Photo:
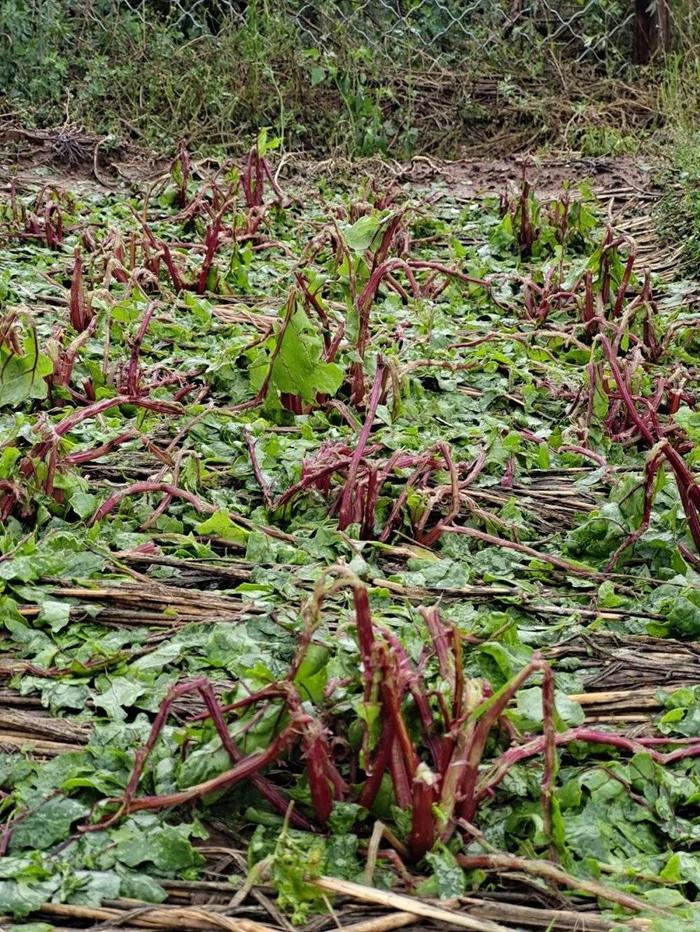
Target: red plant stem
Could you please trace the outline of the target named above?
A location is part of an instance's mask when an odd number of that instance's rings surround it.
[[[325,825],[330,817],[333,806],[333,796],[328,775],[330,756],[328,745],[319,722],[315,721],[308,726],[303,739],[304,749],[307,765],[306,767],[310,793],[314,812],[321,825]]]
[[[373,258],[373,269],[383,263],[386,259],[392,243],[400,227],[402,220],[406,213],[405,209],[397,212],[391,216],[384,230],[379,246],[376,251]]]
[[[465,682],[463,665],[462,646],[462,635],[456,626],[452,630],[452,648],[454,660],[453,716],[453,721],[458,721],[462,719],[465,690]],[[471,642],[469,636],[465,636],[466,642]]]
[[[650,523],[653,504],[655,478],[661,466],[661,452],[650,458],[645,465],[644,502],[642,519],[637,529],[628,536],[614,552],[605,568],[605,573],[612,572],[620,556],[640,538],[648,528]]]
[[[279,203],[281,207],[289,206],[290,200],[284,193],[279,185],[269,164],[264,157],[262,160],[262,165],[264,172],[267,177],[274,192],[277,196]]]
[[[307,304],[314,309],[321,322],[325,349],[328,350],[330,341],[330,321],[326,312],[318,297],[318,292],[312,292],[309,286],[308,280],[299,272],[295,272],[295,278],[305,297]]]
[[[125,791],[125,801],[129,801],[134,795],[137,789],[146,760],[153,749],[164,726],[172,704],[180,697],[195,690],[200,690],[206,683],[204,677],[192,682],[178,684],[171,688],[165,699],[162,703],[154,720],[147,741],[136,753],[132,772]]]
[[[434,728],[432,715],[428,698],[423,687],[423,682],[419,672],[414,669],[408,656],[399,639],[389,630],[382,628],[381,630],[398,665],[398,670],[402,691],[408,690],[413,698],[421,723],[423,731],[423,738],[430,750],[434,765],[437,769],[441,757],[439,743],[433,735]]]
[[[152,248],[161,253],[174,287],[177,291],[192,290],[192,285],[184,279],[181,272],[176,263],[168,244],[161,240],[157,239],[143,218],[137,212],[132,209],[132,213],[141,226]],[[152,269],[154,275],[158,276],[158,269]]]
[[[422,534],[424,525],[428,517],[427,513],[422,517],[419,529],[418,542],[427,547],[431,547],[439,540],[446,525],[450,524],[459,514],[461,505],[459,479],[456,468],[451,456],[449,445],[441,440],[437,446],[443,457],[450,476],[451,498],[451,507],[449,513],[439,521],[433,529],[426,534]]]
[[[445,753],[441,768],[442,782],[439,805],[445,825],[441,835],[443,842],[447,842],[454,831],[455,813],[463,800],[463,788],[467,771],[467,759],[474,737],[474,722],[468,718],[466,722],[455,722],[451,732],[445,744]]]
[[[188,491],[166,482],[150,481],[141,481],[124,488],[110,496],[95,512],[89,521],[87,526],[92,526],[116,508],[123,499],[129,496],[153,492],[161,492],[169,496],[183,499],[193,506],[198,512],[215,513],[216,508]]]
[[[0,520],[7,521],[15,506],[21,499],[22,493],[18,485],[8,480],[0,480],[0,492],[4,493],[0,499]],[[0,562],[7,557],[3,556],[0,557]]]
[[[193,383],[189,383],[184,385],[173,394],[173,398],[175,402],[180,402],[199,386]],[[204,386],[204,393],[200,396],[203,397],[208,393],[208,386]],[[164,384],[162,381],[160,385]]]
[[[594,333],[598,331],[599,321],[595,312],[595,308],[592,276],[592,272],[589,268],[584,274],[584,296],[582,308],[582,320],[588,333]]]
[[[572,452],[589,459],[601,466],[607,469],[608,467],[608,463],[605,457],[588,448],[577,445],[566,444],[558,447],[558,452]]]
[[[640,416],[626,382],[619,367],[618,360],[609,341],[605,336],[601,336],[600,340],[618,390],[632,420],[649,446],[654,446],[655,440],[647,424]]]
[[[449,631],[442,623],[438,606],[429,607],[420,606],[420,611],[430,635],[432,643],[436,653],[441,678],[454,689],[454,665],[452,656],[449,649],[448,641]]]
[[[679,453],[667,442],[660,448],[661,452],[671,465],[675,475],[680,496],[688,522],[689,528],[696,546],[700,549],[700,487]],[[619,392],[630,418],[650,447],[654,447],[659,438],[654,435],[647,422],[642,419],[620,369],[616,355],[607,338],[601,336],[601,343]]]
[[[74,412],[57,423],[50,426],[51,439],[37,443],[30,452],[30,457],[44,458],[55,444],[57,439],[74,429],[77,425],[85,420],[95,417],[115,407],[123,405],[133,405],[163,413],[177,414],[181,412],[181,407],[167,402],[145,398],[140,396],[118,395],[111,398],[107,398]],[[30,471],[34,471],[30,464]]]
[[[491,286],[489,282],[483,279],[468,275],[458,270],[437,261],[410,259],[407,264],[411,269],[431,269],[440,272],[446,276],[455,278],[465,283],[480,286],[490,290]]]
[[[219,775],[183,791],[160,795],[141,797],[137,799],[124,800],[114,799],[113,802],[121,802],[120,809],[112,816],[96,824],[79,826],[79,831],[85,832],[101,830],[113,824],[124,815],[146,810],[151,811],[183,805],[194,800],[223,789],[227,789],[243,780],[252,779],[261,769],[277,760],[294,742],[298,735],[296,724],[290,724],[277,735],[265,750],[245,757],[231,769]]]
[[[373,658],[373,651],[375,642],[368,591],[366,587],[359,582],[352,587],[354,603],[356,627],[361,658],[366,674],[372,675],[371,671]]]
[[[357,342],[356,347],[360,359],[351,366],[350,374],[352,403],[360,405],[364,399],[365,389],[363,363],[369,338],[369,323],[371,307],[382,279],[399,260],[388,260],[376,269],[371,275],[365,287],[357,299],[356,304],[359,321]]]
[[[257,144],[254,144],[248,154],[245,168],[241,175],[241,186],[243,190],[246,205],[249,209],[262,206],[263,202],[264,183],[263,162],[258,152]]]
[[[285,392],[280,392],[280,401],[283,407],[296,415],[302,415],[304,412],[304,407],[302,398],[300,396]]]
[[[555,690],[554,677],[550,665],[544,665],[542,671],[542,700],[544,751],[544,766],[541,784],[541,798],[543,818],[544,834],[548,838],[551,858],[557,861],[557,851],[554,834],[554,808],[555,804],[554,785],[557,768],[555,713]]]
[[[388,767],[394,743],[394,734],[389,730],[383,729],[372,763],[365,764],[368,776],[363,785],[357,802],[366,809],[370,809],[374,802],[381,786],[382,781]]]
[[[64,386],[68,387],[72,374],[75,361],[81,348],[94,333],[97,325],[97,317],[94,316],[85,330],[77,336],[61,354],[54,367],[54,372],[51,377],[51,384]],[[2,334],[0,334],[0,345],[2,345]]]
[[[273,501],[270,488],[261,471],[255,452],[255,445],[250,433],[246,428],[244,435],[250,458],[254,476],[261,490],[266,505],[268,509],[273,509]]]
[[[139,394],[138,386],[139,380],[139,354],[142,343],[154,312],[159,303],[155,301],[150,303],[146,309],[145,313],[133,343],[126,375],[126,388],[128,394],[134,396]]]
[[[95,825],[81,826],[78,831],[94,831],[112,824],[123,815],[141,808],[155,809],[180,804],[176,802],[156,802],[167,797],[147,797],[151,805],[141,806],[139,800],[134,799],[146,760],[153,749],[162,731],[173,703],[180,697],[194,691],[199,692],[203,699],[224,747],[232,761],[237,764],[252,760],[244,757],[229,735],[221,710],[210,683],[204,677],[194,681],[178,684],[172,688],[162,703],[154,720],[146,743],[136,754],[133,769],[120,808],[115,815]],[[289,808],[289,800],[285,795],[256,772],[247,774],[260,793],[282,814],[286,814]],[[303,830],[314,831],[313,825],[302,816],[293,812],[291,818],[292,823]],[[206,785],[202,784],[185,791],[186,795]],[[227,777],[232,771],[228,771],[208,783]],[[210,790],[203,790],[190,798],[197,798]],[[234,777],[232,782],[237,782],[245,777]]]
[[[362,522],[360,532],[360,538],[363,540],[372,540],[374,536],[375,514],[378,495],[379,491],[378,478],[378,472],[377,468],[370,468],[368,471],[367,483]]]
[[[111,452],[119,446],[126,442],[139,436],[138,432],[129,430],[95,448],[71,454],[65,457],[65,462],[71,465],[79,465],[93,461]]]
[[[328,493],[328,481],[331,475],[344,467],[349,462],[350,458],[349,456],[340,459],[312,472],[310,472],[295,484],[291,486],[273,502],[273,510],[283,507],[300,492],[310,487],[315,487],[321,490],[327,495]]]
[[[51,248],[56,248],[61,245],[63,236],[63,220],[60,207],[56,204],[47,204],[45,207],[45,225],[47,245]],[[56,226],[54,227],[52,219],[56,215]]]
[[[267,372],[263,384],[254,398],[227,409],[231,413],[236,413],[254,408],[261,404],[266,398],[272,378],[274,365],[281,350],[284,338],[297,306],[297,292],[292,290],[287,300],[285,313],[274,348],[271,354]]]
[[[178,186],[178,202],[180,207],[183,208],[187,206],[187,190],[190,174],[190,160],[187,148],[186,140],[184,138],[180,140],[178,153],[171,165],[171,175],[175,175],[175,168],[179,163],[180,173],[180,178]]]
[[[620,286],[618,292],[615,304],[613,310],[613,317],[618,318],[621,314],[627,288],[631,278],[632,272],[636,257],[636,255],[633,251],[628,257]]]
[[[345,331],[345,326],[343,322],[341,322],[335,335],[329,344],[324,354],[324,361],[331,362],[335,359],[341,344]]]
[[[599,269],[599,274],[601,282],[601,296],[604,305],[607,305],[610,297],[610,259],[608,253],[609,249],[614,245],[612,228],[609,225],[602,245]]]
[[[81,333],[88,327],[93,315],[88,305],[84,287],[81,251],[77,246],[74,255],[74,263],[71,281],[69,307],[71,323],[75,330]]]
[[[480,765],[488,737],[493,727],[521,686],[533,673],[544,670],[546,665],[538,654],[534,654],[532,660],[495,693],[479,705],[469,717],[476,722],[465,760],[464,774],[459,788],[462,800],[459,808],[461,817],[472,823],[478,806],[478,799],[476,791]]]
[[[421,477],[432,468],[430,462],[426,460],[419,465],[409,477],[394,504],[381,534],[379,538],[380,541],[387,541],[389,538],[399,517],[412,488],[416,485]]]
[[[397,667],[395,655],[387,649],[386,645],[382,645],[379,657],[379,667],[382,672],[382,679],[380,685],[380,690],[385,721],[390,723],[395,736],[395,751],[399,753],[409,779],[413,780],[419,760],[407,729],[401,709],[401,702],[403,691],[397,672]]]
[[[219,246],[223,224],[223,215],[230,205],[230,201],[225,201],[212,221],[207,227],[205,235],[205,253],[195,286],[196,293],[200,295],[205,293],[207,289],[209,274],[214,264],[216,253]]]
[[[505,471],[500,483],[500,487],[509,490],[513,488],[513,486],[515,475],[515,458],[511,455],[507,461]]]
[[[244,756],[231,737],[227,728],[220,705],[209,682],[205,679],[201,686],[196,687],[201,694],[218,735],[232,762],[237,763],[244,759]],[[266,779],[259,774],[255,774],[250,778],[251,782],[265,799],[281,814],[286,816],[289,811],[289,798]],[[290,815],[290,820],[295,827],[308,831],[315,831],[314,826],[302,815],[293,811]]]
[[[279,684],[266,687],[231,703],[224,705],[220,705],[220,710],[222,714],[232,711],[247,708],[263,700],[267,700],[277,698],[288,699],[290,694],[288,681]],[[188,721],[193,722],[201,721],[209,717],[209,712],[207,711],[188,716]]]
[[[700,740],[682,746],[673,751],[662,753],[655,750],[643,739],[633,739],[619,734],[609,733],[585,726],[581,726],[555,735],[555,742],[558,747],[578,741],[611,746],[635,754],[642,752],[648,753],[656,763],[665,766],[676,761],[700,756]],[[494,787],[498,785],[515,764],[522,762],[540,754],[545,750],[546,740],[544,736],[539,736],[523,745],[507,750],[495,761],[479,781],[475,798],[477,804],[490,795]],[[674,739],[669,739],[666,743],[672,744]]]
[[[535,232],[531,221],[529,207],[529,197],[531,189],[531,184],[525,177],[525,168],[523,168],[523,182],[519,199],[520,226],[518,234],[518,242],[520,250],[522,256],[530,256],[535,238]]]
[[[387,273],[385,276],[386,285],[399,296],[404,303],[408,302],[410,296],[404,287],[400,283],[391,273]]]
[[[433,807],[435,800],[435,789],[438,779],[425,765],[420,765],[413,780],[412,789],[412,822],[408,840],[409,850],[414,861],[420,861],[422,857],[432,849],[435,842],[436,828]]]
[[[451,525],[443,528],[444,532],[452,532],[466,535],[494,546],[510,549],[529,556],[537,560],[548,563],[557,568],[572,574],[584,576],[591,578],[597,578],[602,575],[558,557],[538,551],[531,547],[489,534],[469,527]]]
[[[381,395],[384,366],[384,361],[379,357],[365,420],[348,472],[341,499],[338,520],[339,529],[343,531],[353,522],[352,507],[356,491],[356,485],[357,473],[369,438]]]
[[[393,786],[396,802],[399,808],[409,810],[412,804],[412,778],[407,770],[406,763],[402,755],[401,747],[395,736],[394,737],[389,758],[389,769]]]
[[[680,543],[679,546],[679,551],[683,557],[696,571],[700,569],[700,558],[689,550],[684,544]]]
[[[677,474],[677,481],[678,489],[681,500],[688,522],[688,526],[696,546],[700,551],[700,513],[698,509],[698,499],[700,496],[700,487],[694,483],[690,486],[684,485],[682,481]]]

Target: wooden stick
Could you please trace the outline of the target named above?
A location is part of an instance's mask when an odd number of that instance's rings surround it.
[[[0,745],[7,745],[31,752],[47,756],[55,756],[70,751],[81,751],[85,749],[82,745],[50,741],[33,737],[28,735],[20,735],[0,732]]]
[[[310,881],[318,888],[327,892],[349,897],[353,899],[371,903],[439,922],[444,926],[455,926],[477,932],[510,932],[505,927],[487,920],[480,920],[443,908],[434,906],[424,901],[407,896],[365,886],[357,883],[325,876]]]
[[[229,917],[209,910],[192,907],[180,907],[172,908],[152,907],[137,901],[125,901],[126,909],[121,909],[102,907],[89,907],[70,904],[44,903],[36,912],[63,918],[71,918],[104,922],[115,919],[128,918],[136,926],[148,928],[162,928],[204,930],[223,929],[233,932],[275,932],[271,927],[252,920]]]
[[[390,914],[356,923],[342,927],[342,932],[389,932],[392,930],[415,923],[416,917],[414,913],[400,912],[396,912]]]
[[[519,926],[523,925],[542,927],[546,929],[566,929],[575,932],[606,932],[619,927],[619,922],[606,919],[597,914],[572,910],[538,908],[515,904],[461,897],[460,902],[469,906],[472,915],[509,922]],[[629,929],[647,929],[651,924],[650,920],[640,919],[627,919],[625,927]]]
[[[576,891],[583,892],[634,911],[641,912],[646,911],[668,916],[668,911],[624,892],[611,888],[592,880],[583,879],[569,874],[550,861],[529,859],[507,854],[494,853],[475,855],[457,855],[458,863],[467,870],[477,869],[496,871],[502,870],[515,871],[540,877],[551,883],[568,887]]]
[[[363,881],[367,886],[372,886],[379,845],[384,835],[385,826],[381,821],[377,820],[374,825],[371,837],[368,846],[367,860],[363,874]]]
[[[644,687],[628,690],[614,690],[606,692],[592,692],[580,694],[569,694],[569,699],[582,705],[600,704],[625,700],[633,702],[635,706],[639,707],[641,703],[649,704],[644,707],[655,707],[659,705],[653,694],[655,690],[663,687]]]

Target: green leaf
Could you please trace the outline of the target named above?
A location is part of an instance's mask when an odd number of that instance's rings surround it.
[[[350,250],[358,254],[362,254],[368,249],[381,226],[386,221],[377,214],[370,214],[361,217],[353,224],[344,228],[343,233],[346,244]]]
[[[174,872],[201,865],[204,861],[187,838],[189,828],[185,826],[155,826],[152,830],[142,829],[132,821],[121,828],[117,834],[119,838],[115,851],[117,858],[125,865],[132,868],[144,863],[149,862],[161,871]]]
[[[343,834],[334,834],[329,837],[326,843],[325,850],[326,861],[325,872],[334,877],[350,880],[356,879],[362,870],[358,856],[359,838],[353,833],[347,832]]]
[[[466,888],[466,880],[464,870],[459,866],[453,853],[444,844],[438,844],[425,858],[432,869],[432,877],[428,882],[421,885],[419,892],[422,896],[436,896],[441,899],[449,899],[464,895]]]
[[[686,406],[681,406],[677,412],[673,416],[674,421],[685,430],[692,441],[696,444],[700,444],[700,412],[692,410]]]
[[[5,448],[0,454],[0,479],[11,479],[14,475],[15,468],[16,464],[20,458],[21,453],[18,448],[10,446]]]
[[[29,399],[45,399],[49,390],[45,378],[53,372],[53,364],[50,358],[40,353],[35,339],[25,341],[24,355],[17,356],[4,347],[0,347],[0,407],[9,406],[15,407]]]
[[[235,543],[245,545],[248,538],[248,532],[235,523],[227,513],[223,511],[217,511],[204,521],[196,525],[196,532],[201,535],[206,536],[218,537]]]
[[[316,702],[321,702],[328,678],[327,666],[330,655],[328,649],[320,645],[311,644],[307,650],[297,672],[294,682],[300,690],[302,696]]]
[[[78,516],[82,518],[87,518],[92,516],[95,512],[100,504],[100,500],[98,496],[87,493],[77,489],[70,497],[70,502],[71,506]]]
[[[517,692],[516,705],[517,713],[525,719],[529,726],[542,723],[542,691],[540,686],[522,688]],[[555,690],[555,706],[557,717],[568,726],[574,726],[581,725],[585,719],[585,715],[581,706],[559,690]]]
[[[678,852],[671,855],[664,868],[660,873],[660,878],[668,883],[674,884],[691,883],[700,890],[700,854],[684,852]]]
[[[323,82],[326,76],[326,72],[324,68],[320,66],[316,65],[311,69],[311,86],[314,87]]]
[[[23,917],[36,910],[45,902],[49,901],[57,886],[57,882],[52,881],[27,883],[22,881],[0,880],[0,914],[7,914],[18,917]]]
[[[661,701],[668,711],[660,718],[658,725],[659,729],[662,733],[693,737],[700,736],[700,687],[684,687],[673,692],[669,695],[660,694]]]
[[[126,717],[126,709],[132,708],[138,699],[142,697],[147,691],[147,685],[126,676],[114,676],[101,679],[101,681],[106,681],[106,688],[92,699],[96,707],[102,708],[108,716],[118,721],[124,721]]]
[[[70,621],[70,605],[65,602],[47,600],[41,603],[37,621],[45,623],[55,632],[61,631]]]
[[[322,873],[325,866],[325,842],[321,839],[284,830],[279,837],[274,852],[272,870],[272,877],[278,892],[278,903],[281,909],[290,910],[293,924],[302,924],[311,912],[325,909],[324,895],[316,887],[307,882]]]
[[[678,595],[667,618],[671,633],[686,638],[695,638],[700,636],[700,593],[692,593]]]
[[[74,822],[88,815],[89,808],[76,800],[62,797],[56,797],[47,800],[24,819],[18,822],[11,837],[10,848],[15,851],[25,848],[43,850],[67,838]]]
[[[100,906],[103,900],[117,898],[120,893],[120,879],[114,871],[77,871],[72,876],[72,880],[80,882],[78,888],[67,897],[70,903],[92,906]]]
[[[296,309],[281,338],[282,344],[272,366],[271,383],[279,392],[299,396],[306,402],[313,402],[317,394],[335,395],[344,378],[344,371],[337,364],[325,362],[322,357],[322,342],[317,332],[301,309]],[[262,355],[250,369],[251,386],[260,389],[269,369],[268,357]]]
[[[153,878],[144,873],[126,872],[121,870],[118,871],[120,879],[120,896],[152,903],[161,903],[167,899],[167,893],[159,883]]]

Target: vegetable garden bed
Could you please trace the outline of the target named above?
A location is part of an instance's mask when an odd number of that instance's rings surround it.
[[[697,927],[700,718],[700,413],[700,323],[692,284],[673,281],[673,256],[657,254],[644,215],[615,217],[614,191],[572,186],[539,197],[526,171],[497,197],[475,197],[434,174],[418,187],[405,169],[355,181],[321,174],[289,181],[264,133],[238,167],[193,163],[185,146],[155,183],[101,193],[9,184],[0,206],[3,267],[0,277],[0,605],[0,786],[3,816],[0,903],[3,928],[37,930],[70,928],[325,929],[459,928],[672,929]]]

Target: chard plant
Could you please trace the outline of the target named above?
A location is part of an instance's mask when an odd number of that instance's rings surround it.
[[[688,294],[657,279],[634,242],[599,217],[585,188],[543,200],[526,177],[507,197],[470,203],[404,188],[380,175],[358,185],[292,175],[265,133],[236,166],[198,161],[182,141],[162,179],[138,194],[75,195],[10,186],[0,209],[6,263],[0,271],[0,691],[0,808],[3,814],[0,915],[14,918],[135,900],[148,909],[216,869],[219,845],[248,850],[247,875],[230,907],[236,921],[254,908],[256,883],[273,883],[282,910],[305,924],[338,892],[382,898],[447,922],[454,913],[425,899],[478,898],[512,927],[523,876],[557,904],[602,927],[697,926],[696,806],[700,747],[696,660],[700,626],[700,428],[697,381],[700,328]],[[551,912],[528,904],[528,921],[552,922]]]

